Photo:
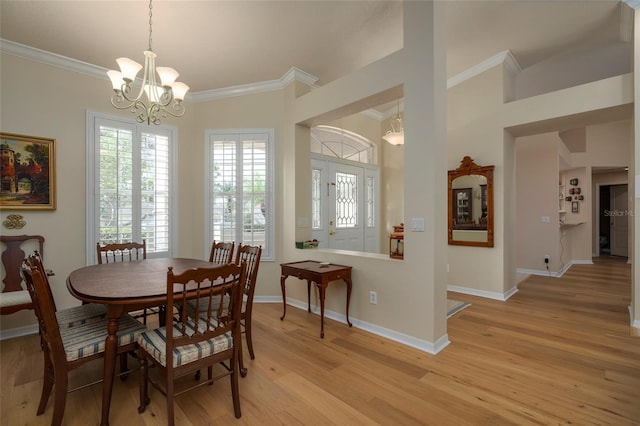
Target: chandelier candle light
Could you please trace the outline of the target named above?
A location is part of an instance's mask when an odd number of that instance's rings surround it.
[[[144,51],[145,60],[141,87],[137,95],[133,98],[132,84],[143,65],[124,57],[116,59],[121,71],[109,70],[107,74],[111,80],[115,94],[111,97],[111,102],[114,107],[120,109],[130,109],[133,114],[138,114],[136,118],[139,123],[146,122],[150,124],[160,124],[160,118],[166,118],[167,114],[176,117],[184,116],[185,110],[182,102],[189,88],[185,83],[175,81],[180,73],[169,67],[155,67],[156,54],[152,50],[152,0],[149,1],[149,45],[148,50]],[[156,72],[160,78],[160,84],[157,83]]]
[[[391,121],[392,130],[386,132],[388,133],[382,138],[392,145],[404,145],[404,133],[402,121],[399,111],[399,100],[398,102],[398,112],[396,118]]]

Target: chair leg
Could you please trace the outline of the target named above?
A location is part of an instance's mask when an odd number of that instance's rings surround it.
[[[246,340],[248,349],[249,351],[250,357],[253,361],[255,358],[252,341],[252,335],[251,318],[247,317],[244,324]]]
[[[54,396],[54,409],[51,426],[60,426],[62,423],[66,404],[66,400],[68,389],[68,372],[65,370],[64,372],[56,371],[60,369],[54,369],[54,379],[55,383]]]
[[[174,415],[174,384],[172,376],[167,369],[166,381],[167,415],[167,422],[168,426],[174,426],[175,422]]]
[[[238,343],[236,348],[235,349],[237,356],[238,368],[240,373],[242,377],[246,377],[247,373],[247,368],[245,368],[243,358],[242,340],[242,336],[240,333],[240,338],[238,339]],[[234,366],[234,372],[235,370],[235,364]]]
[[[127,353],[123,353],[121,354],[120,355],[120,372],[124,373],[128,371],[128,366]],[[128,375],[126,374],[122,374],[120,377],[121,381],[125,381],[127,379]]]
[[[54,384],[53,372],[53,366],[50,361],[48,350],[45,347],[44,358],[44,370],[43,385],[41,397],[37,411],[37,415],[42,415],[44,412],[49,398]]]
[[[236,418],[240,418],[241,416],[240,400],[239,393],[239,387],[238,370],[237,368],[239,361],[237,358],[238,353],[242,348],[238,347],[234,349],[234,355],[232,358],[232,364],[233,368],[230,379],[231,383],[231,387],[232,395],[234,410],[234,414]]]
[[[148,395],[148,385],[147,376],[148,374],[147,359],[143,356],[141,351],[139,350],[138,354],[139,366],[139,386],[140,404],[138,408],[138,413],[143,413],[150,402]]]

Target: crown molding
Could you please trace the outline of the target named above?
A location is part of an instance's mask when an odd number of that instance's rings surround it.
[[[294,81],[298,81],[311,87],[316,88],[315,82],[319,79],[318,78],[296,67],[292,67],[279,79],[261,82],[204,91],[193,93],[187,99],[194,102],[199,102],[245,95],[254,94],[282,89]]]
[[[447,80],[447,89],[451,88],[484,72],[498,65],[503,64],[508,71],[512,74],[515,75],[522,71],[520,66],[510,50],[505,50],[475,65]]]
[[[68,70],[103,79],[108,80],[106,73],[108,69],[77,60],[53,53],[4,39],[0,38],[0,52],[9,54],[29,60],[56,67]]]
[[[291,67],[281,78],[274,80],[191,93],[186,94],[186,100],[196,102],[211,100],[264,92],[282,89],[292,82],[297,81],[315,88],[318,78],[295,67]],[[0,38],[0,52],[9,54],[29,60],[87,75],[105,80],[109,80],[106,74],[106,68],[80,61],[8,40]]]
[[[317,88],[316,82],[318,78],[294,66],[292,67],[279,79],[204,91],[187,93],[186,101],[199,102],[278,90],[282,89],[295,80],[313,88]],[[105,80],[109,80],[106,74],[106,68],[84,62],[0,38],[0,52],[9,54],[37,62],[80,73]],[[502,63],[510,73],[515,74],[519,73],[521,69],[518,63],[509,50],[505,50],[481,62],[451,78],[447,82],[447,88],[453,87]],[[366,114],[376,119],[381,120],[393,114],[391,109],[383,114],[369,109]],[[629,6],[637,8],[640,4],[640,0],[624,0]]]

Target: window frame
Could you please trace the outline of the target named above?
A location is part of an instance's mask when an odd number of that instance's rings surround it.
[[[244,136],[245,140],[247,135],[266,135],[266,157],[265,196],[267,208],[267,212],[265,223],[265,243],[262,247],[261,261],[275,261],[275,223],[276,211],[274,191],[275,179],[274,165],[275,159],[275,141],[273,128],[245,128],[243,129],[207,129],[204,136],[205,150],[205,166],[204,213],[205,219],[204,230],[205,234],[204,243],[204,255],[208,257],[213,239],[211,197],[211,184],[212,144],[216,138],[228,139],[237,138],[236,143],[241,143]],[[241,226],[236,226],[235,244],[243,242],[241,238],[243,230]],[[240,181],[242,168],[236,166],[236,176]],[[242,185],[236,185],[236,192],[242,190]],[[236,165],[242,160],[236,158]],[[236,214],[241,214],[240,210],[236,209]],[[235,221],[239,220],[236,215]]]
[[[100,173],[100,159],[98,149],[100,141],[100,125],[104,123],[108,125],[132,130],[134,143],[140,144],[142,132],[165,136],[169,139],[169,246],[167,252],[147,253],[147,258],[166,257],[172,257],[177,253],[178,235],[178,210],[177,201],[178,179],[177,167],[178,161],[178,132],[176,126],[156,125],[152,126],[138,123],[134,120],[106,114],[88,111],[86,122],[86,174],[87,178],[86,193],[86,265],[97,264],[96,251],[96,245],[99,241],[99,234],[100,220],[98,216],[99,208],[99,200],[98,196]],[[140,150],[132,152],[133,161],[138,163],[138,167],[134,166],[134,177],[139,180],[141,155]],[[142,192],[142,187],[138,185],[133,195],[134,202],[139,203]],[[141,233],[141,223],[133,225],[134,232]]]

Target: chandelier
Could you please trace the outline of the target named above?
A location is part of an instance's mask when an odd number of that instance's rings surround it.
[[[402,121],[399,111],[399,100],[398,102],[398,110],[396,118],[391,121],[392,130],[388,131],[383,138],[384,140],[393,145],[404,145],[404,133]]]
[[[175,117],[180,117],[184,115],[185,109],[182,102],[189,88],[185,83],[175,81],[179,74],[175,69],[168,67],[155,67],[156,54],[152,50],[152,0],[149,0],[149,41],[148,50],[144,51],[145,60],[141,86],[135,98],[132,86],[138,73],[143,67],[138,63],[128,58],[123,57],[116,59],[121,71],[109,70],[107,74],[111,80],[115,94],[112,95],[111,102],[114,107],[120,109],[130,109],[131,113],[138,114],[136,118],[139,123],[160,124],[160,118],[166,118],[168,114]],[[160,85],[157,81],[156,72],[160,78]]]

